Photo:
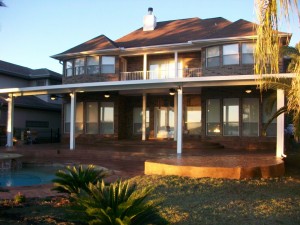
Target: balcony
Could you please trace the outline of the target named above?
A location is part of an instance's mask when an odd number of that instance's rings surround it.
[[[153,71],[147,71],[145,80],[162,79],[172,79],[176,78],[175,71],[167,70],[157,70]],[[178,77],[201,77],[202,73],[202,68],[185,68],[183,69],[179,69],[178,72]],[[135,71],[131,72],[122,72],[120,73],[122,82],[123,81],[130,80],[144,80],[144,72],[142,71]]]

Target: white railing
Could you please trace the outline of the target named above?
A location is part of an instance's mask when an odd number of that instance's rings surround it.
[[[147,71],[146,74],[146,78],[147,80],[160,79],[171,79],[176,78],[175,74],[175,70],[174,72],[170,70],[157,70],[153,71]],[[178,77],[200,77],[202,74],[202,69],[200,68],[186,68],[182,69],[179,69],[178,72]],[[121,72],[121,80],[143,80],[144,78],[144,72],[142,71],[134,71],[132,72]]]

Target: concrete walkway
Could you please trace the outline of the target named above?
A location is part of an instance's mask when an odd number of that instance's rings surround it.
[[[23,154],[23,161],[27,163],[42,164],[50,164],[59,163],[68,165],[79,164],[92,164],[101,166],[113,171],[113,175],[105,180],[112,181],[120,178],[124,179],[144,174],[144,166],[146,159],[151,161],[174,158],[177,158],[175,142],[171,141],[163,142],[158,142],[120,141],[115,142],[105,142],[94,145],[77,145],[75,150],[69,150],[69,145],[55,144],[40,144],[15,146],[11,148],[0,147],[0,152],[9,152]],[[264,159],[268,160],[275,157],[275,150],[254,152],[250,152],[242,150],[232,150],[219,148],[215,148],[211,146],[203,147],[197,145],[189,144],[184,147],[181,158],[188,158],[194,161],[193,157],[199,160],[206,161],[218,165],[220,158],[229,157],[237,158],[246,163],[255,164],[256,159],[260,157],[260,164]],[[19,187],[9,188],[11,192],[0,192],[0,199],[11,198],[20,191],[28,197],[41,197],[57,194],[50,191],[52,185],[41,185],[43,186]],[[211,160],[214,157],[215,161]]]

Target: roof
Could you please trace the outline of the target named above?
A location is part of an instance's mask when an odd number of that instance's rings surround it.
[[[197,40],[207,38],[214,32],[218,31],[222,29],[232,22],[220,17],[216,17],[218,18],[204,19],[194,18],[178,20],[167,21],[163,22],[158,22],[156,28],[152,31],[143,31],[143,27],[117,40],[118,45],[126,48],[148,46],[170,44],[187,42],[193,40]]]
[[[114,41],[111,40],[103,35],[97,37],[59,54],[52,56],[53,58],[62,59],[63,57],[88,52],[86,51],[94,52],[106,50],[116,50],[121,49],[164,45],[181,44],[188,43],[194,41],[209,40],[218,39],[251,37],[256,35],[255,24],[251,22],[242,19],[232,22],[221,17],[202,19],[197,17],[191,18],[158,22],[153,31],[143,31],[143,27],[140,28]],[[290,34],[280,32],[281,34],[290,35]]]
[[[0,73],[10,75],[10,76],[19,77],[27,80],[31,80],[45,78],[50,78],[56,80],[62,80],[62,75],[51,70],[45,68],[39,69],[33,69],[26,67],[7,62],[0,60]]]
[[[61,105],[59,104],[50,103],[42,100],[39,98],[35,96],[20,96],[15,98],[14,105],[17,107],[27,108],[45,110],[60,111],[61,109]],[[4,99],[0,98],[0,102],[4,105],[7,105],[7,103]]]
[[[93,50],[94,51],[101,50],[114,49],[118,49],[118,47],[116,43],[108,38],[104,35],[100,35],[100,36],[94,38],[88,41],[78,45],[64,52],[60,53],[61,54],[67,54],[80,52]]]

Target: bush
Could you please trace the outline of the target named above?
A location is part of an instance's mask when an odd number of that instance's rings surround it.
[[[78,167],[74,166],[73,167],[67,166],[64,170],[60,170],[56,172],[56,177],[58,178],[51,180],[54,184],[54,188],[52,189],[61,193],[66,193],[72,196],[78,195],[83,189],[85,192],[89,192],[88,184],[91,183],[91,184],[95,184],[99,181],[101,180],[108,175],[108,173],[102,169],[99,170],[94,168],[96,167],[92,165],[90,165],[86,167],[79,165]]]
[[[158,213],[156,204],[144,201],[151,191],[149,188],[145,189],[137,190],[136,186],[130,185],[128,181],[122,182],[123,181],[118,181],[107,186],[106,187],[103,181],[96,184],[97,185],[89,184],[89,191],[87,195],[79,197],[78,202],[84,207],[87,214],[91,216],[92,220],[88,222],[91,224],[116,225],[128,225],[132,224],[136,225],[157,224],[166,224],[166,222]]]
[[[25,195],[24,195],[19,192],[18,191],[18,195],[17,193],[14,197],[14,202],[18,204],[24,203],[26,200],[26,199]]]

